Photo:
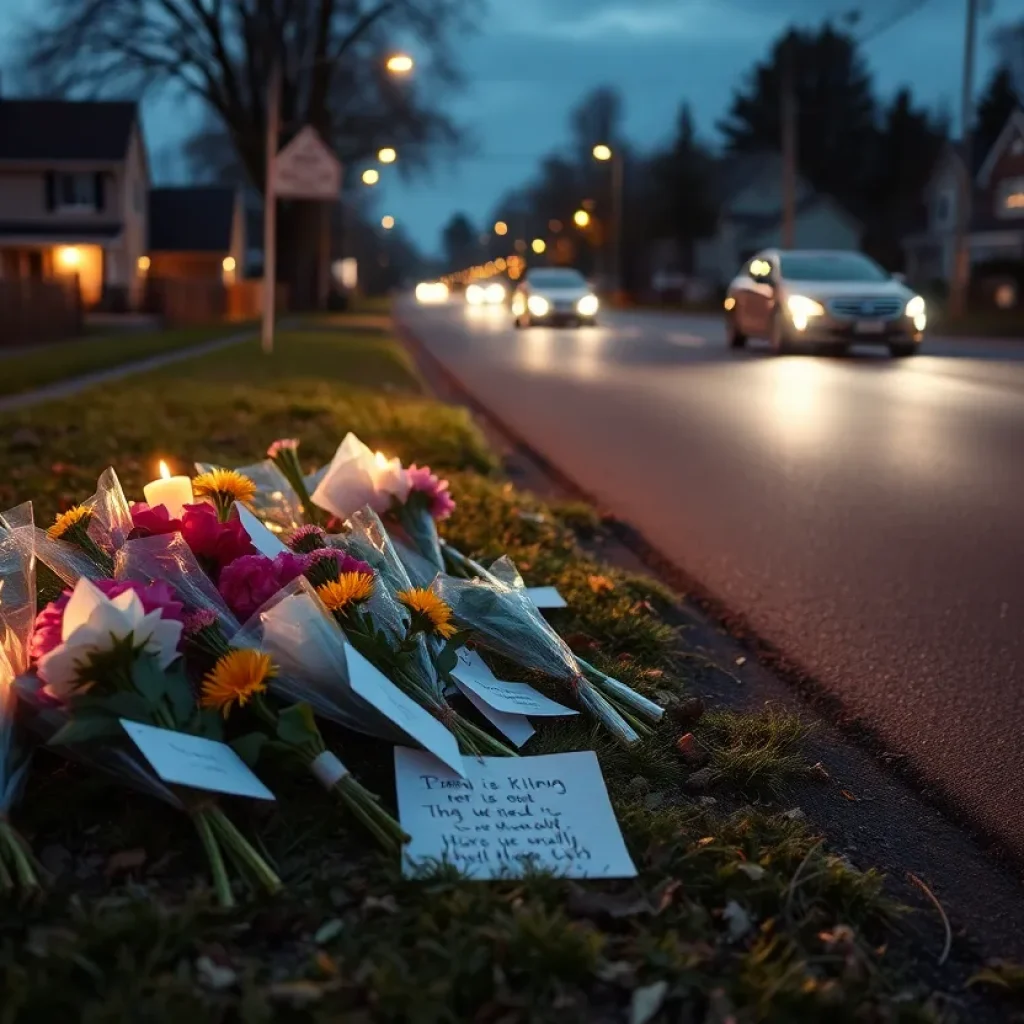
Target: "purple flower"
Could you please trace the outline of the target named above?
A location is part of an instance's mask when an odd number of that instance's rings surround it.
[[[177,621],[184,621],[184,606],[177,600],[171,587],[163,582],[142,583],[134,580],[120,581],[107,579],[95,581],[95,585],[105,596],[112,599],[129,590],[134,591],[139,598],[145,614],[159,610],[162,618]],[[65,590],[60,596],[40,611],[36,618],[30,645],[30,656],[35,662],[60,645],[64,612],[72,595],[72,590]]]
[[[410,485],[410,493],[419,493],[425,497],[431,516],[438,521],[448,518],[457,506],[449,491],[449,481],[440,479],[427,467],[419,467],[414,464],[405,471]]]
[[[284,552],[272,559],[259,554],[240,557],[222,569],[218,585],[221,594],[234,614],[244,622],[277,593],[304,573],[306,566],[306,557]]]

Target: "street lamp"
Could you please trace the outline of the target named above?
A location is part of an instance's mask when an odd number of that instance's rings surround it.
[[[405,75],[411,72],[414,66],[414,61],[409,55],[402,53],[397,53],[390,56],[387,60],[385,65],[388,72],[397,75]]]
[[[533,252],[537,254],[541,254],[545,252],[546,248],[546,244],[544,240],[540,238],[536,238],[532,241],[531,245]]]
[[[586,228],[590,222],[590,214],[584,209],[579,209],[574,214],[574,223],[581,228]]]
[[[395,217],[386,214],[381,221],[381,225],[384,230],[392,230],[395,224]]]
[[[380,180],[380,173],[374,168],[368,168],[362,174],[361,179],[363,183],[369,186],[375,185]]]
[[[508,227],[506,223],[502,221],[497,221],[494,226],[494,230],[495,234],[502,236],[506,235],[508,231]]]
[[[612,178],[612,222],[613,228],[609,242],[611,257],[611,276],[613,292],[618,292],[621,287],[619,263],[620,259],[623,194],[623,162],[621,154],[605,144],[598,144],[593,147],[592,154],[595,160],[603,163],[607,162],[611,164]]]
[[[384,147],[377,152],[378,160],[384,164],[390,164],[395,162],[397,158],[397,154],[395,149],[391,147]]]

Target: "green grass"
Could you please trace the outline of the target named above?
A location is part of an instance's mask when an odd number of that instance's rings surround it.
[[[245,324],[227,324],[151,332],[127,332],[101,337],[86,334],[79,338],[7,356],[0,349],[0,396],[23,393],[45,385],[95,372],[168,352],[195,346],[214,339],[231,335],[245,329]]]
[[[446,872],[409,882],[304,781],[274,775],[274,806],[236,806],[288,883],[284,895],[227,913],[213,909],[197,844],[183,816],[40,752],[17,818],[45,862],[58,870],[52,892],[36,905],[6,907],[0,917],[0,1024],[27,1021],[263,1022],[570,1022],[627,1020],[646,987],[663,981],[661,1021],[927,1021],[940,1019],[894,952],[897,912],[876,872],[858,872],[803,824],[769,803],[746,804],[752,774],[737,771],[740,751],[755,751],[753,776],[769,790],[786,784],[780,761],[797,753],[803,727],[783,715],[746,717],[708,714],[701,733],[715,746],[723,802],[707,807],[682,793],[692,768],[677,757],[670,724],[637,750],[622,751],[578,719],[544,726],[525,752],[596,748],[639,878],[627,882],[575,883],[543,876],[496,883],[466,883]],[[299,436],[311,464],[327,458],[347,430],[404,459],[424,461],[450,474],[460,507],[444,531],[451,541],[482,558],[509,552],[530,582],[555,583],[570,602],[555,624],[575,648],[643,691],[669,701],[688,689],[677,635],[659,616],[669,596],[655,583],[603,566],[580,552],[572,526],[592,531],[596,525],[578,506],[548,507],[510,487],[466,412],[428,399],[403,349],[379,334],[286,332],[269,360],[249,343],[36,409],[1,417],[0,509],[32,495],[41,519],[90,492],[103,467],[114,464],[133,498],[161,456],[185,466],[195,458],[235,465],[254,460],[277,435]],[[380,745],[325,728],[327,739],[390,804],[393,799],[389,752]],[[126,850],[143,850],[144,863],[120,872],[111,857]]]

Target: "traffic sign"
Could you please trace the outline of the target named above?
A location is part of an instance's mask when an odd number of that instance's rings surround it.
[[[286,198],[322,200],[336,200],[340,194],[342,169],[339,161],[313,127],[306,126],[275,156],[273,170],[273,191],[276,196]]]

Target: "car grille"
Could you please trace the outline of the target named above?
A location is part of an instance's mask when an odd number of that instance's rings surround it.
[[[902,310],[904,303],[899,298],[861,298],[853,297],[836,299],[829,303],[829,310],[837,316],[854,319],[890,319],[898,315]]]
[[[575,304],[570,300],[557,300],[552,303],[553,310],[557,312],[572,312],[575,308]]]

